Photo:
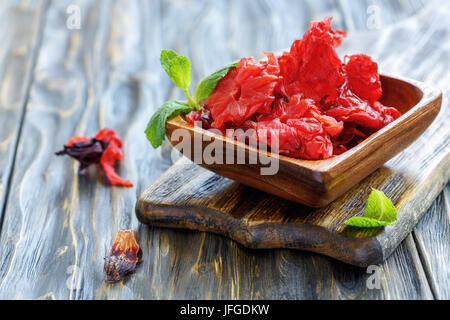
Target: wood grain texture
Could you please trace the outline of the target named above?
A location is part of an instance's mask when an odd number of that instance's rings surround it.
[[[414,230],[413,234],[419,253],[421,256],[425,271],[435,297],[442,300],[446,300],[450,299],[450,254],[449,256],[450,248],[450,185],[448,185],[444,191],[435,202],[430,209],[428,214],[423,218]]]
[[[274,0],[248,1],[233,0],[159,1],[103,1],[83,0],[71,1],[53,0],[46,11],[42,45],[33,82],[17,156],[0,243],[0,298],[83,299],[244,298],[265,299],[428,299],[433,298],[413,238],[409,236],[382,266],[381,290],[370,290],[366,288],[367,270],[349,266],[316,254],[285,250],[255,251],[246,249],[232,241],[206,233],[150,228],[137,222],[133,210],[138,194],[168,168],[170,163],[170,148],[153,152],[142,133],[149,117],[164,100],[182,97],[162,72],[158,62],[160,49],[172,48],[190,57],[193,67],[193,84],[206,74],[241,56],[257,55],[261,51],[288,47],[292,41],[306,30],[309,20],[332,14],[338,27],[349,26],[352,19],[355,30],[366,30],[365,17],[367,4],[332,0],[308,1]],[[448,47],[440,43],[448,36],[448,25],[433,22],[445,16],[448,8],[426,3],[430,9],[413,18],[420,8],[419,1],[376,1],[384,11],[383,29],[369,32],[354,32],[340,53],[368,52],[394,73],[432,83],[448,92],[447,62]],[[77,177],[77,164],[69,160],[51,156],[72,134],[91,134],[104,125],[116,128],[125,140],[125,158],[120,167],[121,174],[136,183],[135,188],[126,190],[106,187],[101,176],[88,179]],[[143,249],[144,259],[136,274],[126,282],[113,286],[103,284],[103,260],[118,228],[134,228]],[[80,5],[82,17],[82,30],[69,30],[65,27],[66,9],[69,4]],[[78,267],[74,278],[70,266]],[[426,63],[420,62],[427,55]]]
[[[32,75],[36,56],[39,48],[41,26],[43,22],[44,1],[1,1],[0,6],[0,36],[2,43],[0,50],[0,164],[0,228],[10,179],[15,157],[16,149],[19,138]]]
[[[152,170],[160,165],[159,157],[147,162],[146,155],[153,152],[143,136],[146,121],[136,121],[149,117],[148,105],[159,105],[162,101],[161,92],[157,85],[149,85],[160,78],[159,72],[147,66],[157,64],[158,53],[149,46],[160,40],[158,32],[159,20],[148,20],[144,13],[159,11],[158,4],[154,2],[128,3],[107,1],[79,1],[82,25],[80,30],[66,29],[66,9],[71,1],[54,1],[47,10],[45,27],[21,139],[1,239],[0,297],[19,298],[52,297],[62,299],[95,298],[98,293],[109,288],[103,284],[103,260],[118,228],[137,229],[137,224],[132,211],[136,196],[136,189],[111,188],[100,175],[87,179],[78,176],[76,163],[68,159],[57,158],[53,154],[73,135],[92,135],[101,127],[113,127],[124,138],[126,159],[120,174],[136,182],[136,188],[152,180]],[[122,297],[134,297],[134,291],[122,293]],[[143,179],[137,180],[138,172],[144,173]],[[146,241],[143,234],[140,241]]]

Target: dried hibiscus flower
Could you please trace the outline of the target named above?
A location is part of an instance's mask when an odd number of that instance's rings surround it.
[[[114,169],[115,161],[123,159],[122,142],[120,138],[114,130],[108,129],[102,129],[92,138],[80,136],[72,137],[65,145],[63,150],[56,153],[57,156],[68,155],[80,162],[80,174],[84,174],[89,166],[93,164],[100,164],[107,178],[113,186],[117,186],[132,187],[133,185],[130,181],[126,181],[118,176]]]
[[[122,280],[126,276],[135,272],[136,264],[142,260],[142,251],[135,239],[134,232],[133,230],[119,230],[117,234],[114,242],[110,249],[109,255],[105,259],[104,269],[107,276],[104,282],[111,283],[115,283]]]
[[[371,135],[394,121],[401,116],[399,110],[384,105],[378,101],[382,95],[382,87],[377,65],[369,56],[362,54],[347,56],[342,62],[336,51],[346,35],[345,31],[333,30],[330,17],[320,21],[312,22],[310,28],[301,39],[294,41],[290,50],[277,57],[273,54],[264,54],[268,57],[263,61],[258,61],[253,58],[242,59],[221,76],[211,94],[202,100],[202,108],[186,115],[187,122],[194,126],[201,123],[203,129],[217,128],[225,135],[230,131],[239,129],[252,137],[249,141],[270,147],[278,145],[280,154],[305,160],[325,160],[341,154],[354,147]],[[248,128],[254,129],[253,133],[247,133]]]

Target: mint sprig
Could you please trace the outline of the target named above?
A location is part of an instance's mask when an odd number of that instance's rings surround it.
[[[193,108],[188,102],[172,100],[165,103],[160,107],[158,111],[154,114],[149,122],[145,131],[147,138],[155,149],[162,145],[165,137],[166,131],[166,122],[169,118],[178,114],[186,114],[194,110]]]
[[[237,62],[233,63],[222,68],[205,78],[199,83],[196,89],[194,99],[190,94],[188,89],[191,82],[191,68],[189,58],[179,55],[175,52],[170,50],[163,50],[160,57],[160,61],[163,68],[176,86],[183,90],[187,98],[187,102],[174,100],[164,103],[152,117],[148,124],[145,132],[148,139],[155,149],[162,145],[166,132],[166,123],[168,119],[179,114],[186,114],[192,111],[200,109],[200,102],[208,98],[217,86],[218,82],[227,74],[230,69],[237,66]]]
[[[373,189],[368,199],[365,209],[363,217],[354,217],[346,221],[345,224],[351,226],[363,228],[372,228],[393,225],[397,223],[397,211],[391,200],[381,191]]]
[[[169,50],[162,50],[160,58],[161,65],[175,85],[184,91],[189,103],[193,108],[198,109],[198,104],[192,98],[189,92],[188,88],[191,82],[191,78],[190,63],[189,59],[185,56],[179,55],[173,51]]]

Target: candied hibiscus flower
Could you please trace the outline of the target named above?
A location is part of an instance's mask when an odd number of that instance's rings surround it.
[[[64,149],[56,153],[57,156],[67,155],[79,161],[80,165],[79,170],[80,174],[85,174],[88,167],[93,164],[99,164],[103,170],[108,180],[113,186],[132,187],[133,185],[130,181],[124,180],[115,172],[114,166],[117,160],[123,160],[122,141],[116,132],[113,130],[104,128],[100,130],[93,138],[82,136],[74,136],[64,145]]]
[[[332,99],[336,98],[339,94],[339,87],[345,82],[345,77],[343,72],[342,63],[335,51],[335,47],[339,46],[346,33],[342,31],[333,31],[331,27],[331,17],[321,21],[312,22],[310,28],[305,34],[303,39],[294,41],[289,53],[285,53],[279,58],[280,72],[283,79],[278,89],[279,93],[287,97],[300,93],[307,97],[319,102],[323,97],[328,96]]]
[[[268,62],[257,62],[254,58],[242,59],[236,68],[231,70],[224,78],[220,80],[216,88],[207,100],[207,107],[210,111],[213,119],[212,128],[221,129],[225,123],[232,122],[235,126],[239,126],[256,113],[267,113],[271,110],[274,99],[275,101],[274,90],[279,80],[279,76],[275,75],[279,72],[277,61],[274,55],[270,53]]]
[[[203,127],[220,129],[225,135],[227,129],[241,128],[245,130],[252,127],[256,132],[250,141],[257,140],[284,155],[309,160],[324,160],[343,153],[360,143],[370,135],[397,119],[401,114],[397,109],[385,106],[378,101],[383,93],[377,64],[369,57],[362,54],[347,56],[344,65],[334,49],[339,46],[346,35],[344,31],[334,31],[331,27],[331,17],[320,21],[312,22],[310,28],[301,40],[295,40],[290,49],[277,58],[274,54],[265,53],[267,60],[258,62],[253,58],[244,58],[219,81],[217,86],[205,103],[205,110],[192,112],[185,118],[192,124],[201,122]]]

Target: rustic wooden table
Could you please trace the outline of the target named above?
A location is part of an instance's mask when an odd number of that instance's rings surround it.
[[[235,299],[450,299],[450,233],[449,186],[444,190],[412,233],[380,268],[380,289],[367,288],[368,270],[349,266],[326,257],[306,252],[283,250],[251,251],[229,240],[212,234],[151,228],[138,223],[133,210],[137,195],[171,165],[169,147],[154,151],[143,134],[147,121],[155,109],[166,100],[179,95],[159,65],[159,53],[162,48],[172,48],[190,57],[193,65],[193,82],[221,66],[241,56],[259,55],[260,51],[284,49],[305,31],[311,19],[334,16],[336,27],[344,28],[350,33],[339,53],[366,52],[379,61],[382,70],[427,82],[441,88],[445,94],[443,109],[447,109],[450,90],[450,5],[447,1],[379,0],[324,0],[320,1],[264,0],[259,1],[221,0],[124,1],[64,0],[2,0],[0,6],[0,179],[1,232],[0,237],[0,298],[25,299]],[[121,166],[121,175],[135,181],[135,188],[129,189],[107,187],[100,175],[95,181],[78,176],[76,162],[53,156],[73,134],[92,135],[101,127],[114,127],[124,139],[126,157]],[[134,276],[119,285],[104,284],[103,261],[117,229],[135,229],[145,257]],[[82,17],[77,26],[77,12]]]

